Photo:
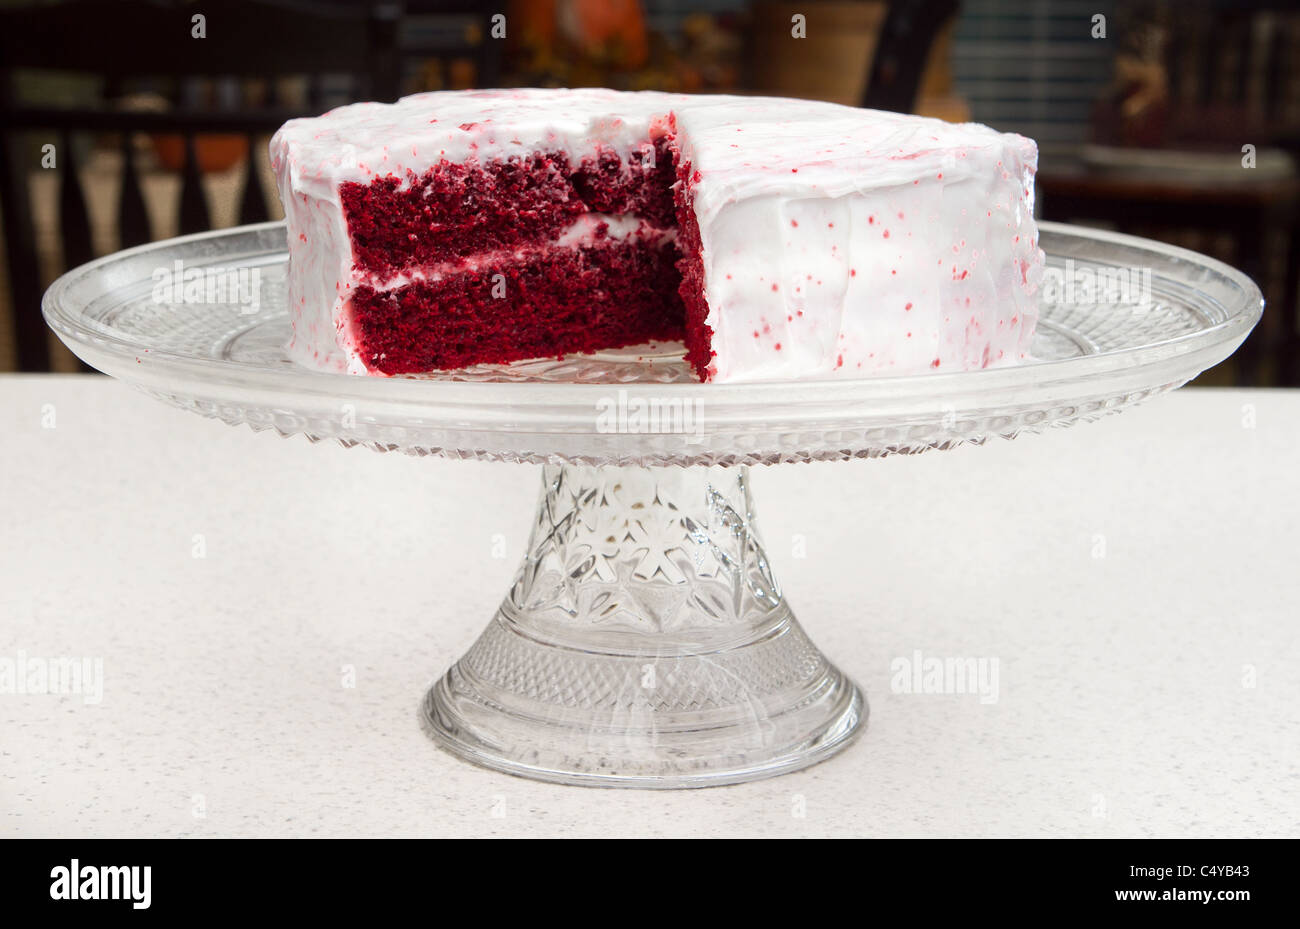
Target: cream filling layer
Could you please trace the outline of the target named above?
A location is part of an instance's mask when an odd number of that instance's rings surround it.
[[[504,265],[523,264],[557,249],[568,250],[597,246],[606,242],[622,244],[631,241],[639,241],[652,248],[660,249],[677,242],[677,230],[660,228],[640,217],[624,214],[608,214],[590,213],[581,215],[552,241],[513,248],[484,251],[447,261],[410,268],[384,278],[362,269],[353,267],[351,278],[354,286],[367,286],[381,293],[421,282],[436,282],[451,276],[500,270]]]

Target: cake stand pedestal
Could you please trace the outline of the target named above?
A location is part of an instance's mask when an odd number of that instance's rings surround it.
[[[485,766],[546,780],[624,786],[676,787],[741,781],[810,765],[846,745],[866,720],[866,706],[857,688],[824,657],[803,631],[783,597],[758,537],[745,467],[646,468],[551,465],[544,468],[542,493],[522,568],[492,622],[471,649],[428,693],[423,707],[433,735],[452,752]]]
[[[543,490],[521,571],[480,639],[425,695],[422,714],[433,737],[455,754],[491,768],[550,781],[603,786],[694,787],[743,781],[812,765],[849,744],[868,714],[860,692],[810,641],[785,600],[758,537],[746,466],[911,454],[1095,419],[1172,389],[1231,354],[1260,318],[1261,292],[1245,275],[1202,255],[1131,237],[1042,223],[1040,242],[1049,259],[1031,358],[1013,367],[907,377],[736,385],[695,383],[678,346],[664,345],[402,378],[358,378],[303,369],[285,356],[290,332],[285,294],[286,244],[283,224],[269,223],[161,242],[111,255],[64,274],[47,292],[42,311],[61,339],[85,362],[179,407],[232,424],[410,454],[543,464]],[[257,295],[224,290],[226,303],[159,300],[153,285],[179,263],[187,270],[258,281]],[[675,412],[644,430],[603,416],[612,406]]]

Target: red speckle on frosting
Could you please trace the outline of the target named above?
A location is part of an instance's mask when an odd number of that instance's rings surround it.
[[[856,276],[856,270],[854,269],[850,269],[850,275],[852,276]]]
[[[913,308],[913,304],[912,302],[908,302],[905,306],[905,311],[909,311]]]
[[[774,347],[776,351],[780,351],[782,347],[780,342],[776,343]]]
[[[935,358],[931,363],[931,368],[938,368],[940,365],[940,358]]]
[[[798,224],[797,220],[792,219],[791,222],[791,226],[797,228]]]
[[[888,229],[886,229],[883,233],[883,238],[887,239],[890,237],[890,233]]]
[[[774,282],[771,286],[771,290],[775,292],[779,289],[777,284]]]

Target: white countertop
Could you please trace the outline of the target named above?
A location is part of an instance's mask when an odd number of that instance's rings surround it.
[[[1096,424],[912,458],[754,469],[752,480],[761,528],[778,577],[810,636],[866,690],[872,713],[864,737],[830,761],[801,772],[735,787],[655,792],[557,787],[480,770],[444,754],[421,732],[416,713],[424,688],[475,639],[510,582],[529,527],[539,468],[419,459],[253,434],[172,409],[103,377],[0,376],[0,658],[102,658],[103,696],[0,693],[0,836],[488,835],[1245,836],[1300,835],[1300,392],[1185,390]],[[920,651],[927,657],[998,657],[999,697],[892,693],[890,661]],[[342,666],[356,667],[356,687],[342,686]],[[493,558],[494,536],[505,537],[506,558]],[[808,557],[795,558],[794,536],[804,536]]]

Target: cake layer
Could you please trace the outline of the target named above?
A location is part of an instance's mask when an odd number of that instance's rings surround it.
[[[600,244],[535,250],[524,258],[481,264],[475,270],[422,279],[381,290],[363,284],[351,294],[351,338],[369,369],[385,374],[411,373],[590,351],[682,337],[682,308],[676,296],[678,251],[672,241],[649,243],[639,237],[625,240],[607,239]]]
[[[672,181],[673,165],[666,138],[656,144],[648,140],[623,156],[611,148],[602,148],[574,165],[564,151],[536,152],[478,163],[454,163],[442,160],[421,175],[379,177],[368,184],[344,182],[338,191],[357,269],[379,276],[387,276],[448,257],[551,241],[581,213],[632,214],[663,228],[673,225]]]

